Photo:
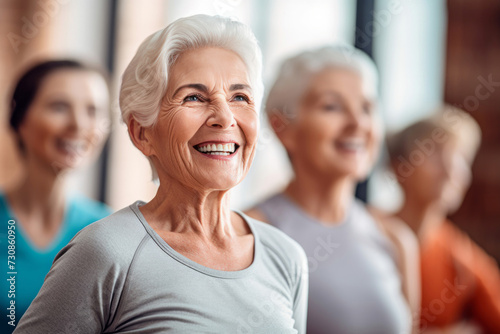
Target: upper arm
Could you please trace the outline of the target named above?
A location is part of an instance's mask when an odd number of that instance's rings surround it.
[[[31,333],[102,333],[108,321],[113,290],[121,284],[117,280],[119,273],[119,266],[114,263],[105,251],[104,246],[98,239],[76,238],[72,241],[57,255],[40,291],[22,318],[15,332],[16,334]]]
[[[402,290],[410,308],[412,314],[413,324],[413,331],[418,330],[420,315],[421,300],[420,259],[420,253],[418,240],[414,232],[401,220],[387,216],[371,208],[370,212],[379,224],[382,229],[392,242],[396,248],[398,253],[398,267],[402,281]]]
[[[392,221],[387,223],[386,229],[398,250],[400,258],[400,264],[399,264],[402,280],[402,284],[403,292],[408,302],[415,322],[414,327],[418,326],[420,316],[421,298],[420,261],[418,240],[413,232],[402,221]]]

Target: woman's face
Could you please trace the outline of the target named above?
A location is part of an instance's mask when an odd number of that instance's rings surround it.
[[[348,176],[358,179],[364,179],[372,166],[378,151],[380,139],[380,125],[374,111],[374,102],[365,91],[362,79],[357,73],[347,70],[334,68],[325,70],[313,77],[307,90],[296,112],[296,117],[289,125],[286,130],[284,143],[291,157],[294,169],[304,169],[321,176],[329,177]]]
[[[463,153],[460,149],[458,141],[451,136],[444,144],[436,144],[436,150],[431,154],[426,156],[422,164],[414,167],[414,171],[402,184],[405,193],[417,198],[421,203],[438,203],[446,214],[453,212],[459,208],[468,189],[472,178],[471,166],[471,162],[466,159]]]
[[[30,106],[24,119],[19,128],[19,133],[27,159],[33,159],[58,171],[79,166],[83,160],[91,155],[107,135],[107,129],[101,121],[106,120],[109,106],[109,97],[107,85],[104,79],[96,72],[74,69],[61,69],[50,74],[43,80],[33,101]]]
[[[422,159],[411,165],[412,170],[407,177],[403,178],[401,184],[406,196],[410,196],[418,202],[423,204],[440,202],[443,197],[446,187],[450,180],[450,174],[449,174],[451,158],[445,144],[436,144],[435,148],[430,154],[426,154],[417,147],[414,148],[415,152],[411,152],[416,156],[417,152]]]
[[[211,47],[187,51],[180,55],[170,70],[167,89],[156,125],[146,129],[146,136],[150,141],[152,150],[150,155],[157,170],[161,183],[175,180],[191,188],[207,190],[226,190],[233,187],[242,180],[248,171],[255,152],[259,122],[254,99],[245,64],[236,53],[224,49]]]
[[[438,203],[446,213],[450,213],[456,210],[461,204],[470,184],[472,176],[471,167],[471,162],[466,159],[462,151],[460,150],[459,143],[453,136],[449,136],[448,140],[441,144],[436,144],[435,149],[431,154],[425,155],[425,159],[419,165],[413,166],[414,170],[401,184],[407,196],[412,196],[422,203]]]

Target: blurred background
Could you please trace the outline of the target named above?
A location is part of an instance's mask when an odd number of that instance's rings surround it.
[[[264,56],[264,84],[270,86],[280,63],[284,58],[304,49],[331,43],[348,43],[360,48],[372,56],[380,71],[380,111],[385,122],[386,131],[395,131],[429,114],[443,101],[460,107],[470,113],[479,123],[483,132],[483,142],[473,168],[474,178],[472,186],[460,210],[452,219],[489,253],[500,261],[500,0],[488,0],[216,0],[0,0],[0,190],[8,189],[19,180],[23,172],[14,140],[8,128],[8,103],[13,83],[21,72],[38,61],[50,58],[76,58],[105,68],[111,72],[113,92],[111,135],[103,153],[97,162],[75,173],[69,189],[108,203],[115,211],[139,199],[147,201],[154,196],[156,187],[151,181],[149,162],[131,145],[125,126],[119,119],[117,95],[121,74],[144,38],[179,18],[200,13],[231,16],[249,25],[259,40]],[[265,117],[261,117],[262,124],[257,155],[249,176],[231,193],[233,208],[243,209],[280,190],[291,177],[291,170],[284,153],[268,126]],[[385,151],[377,167],[367,182],[358,186],[358,197],[386,210],[395,210],[402,199],[395,180],[385,166]]]

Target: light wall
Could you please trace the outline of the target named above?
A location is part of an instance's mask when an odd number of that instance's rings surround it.
[[[374,58],[380,73],[381,90],[380,102],[387,133],[399,130],[413,122],[430,114],[443,101],[445,49],[446,45],[446,0],[441,0],[378,0],[375,12],[375,24],[378,29],[374,34]],[[394,177],[387,167],[387,154],[383,149],[381,159],[370,180],[368,197],[370,202],[380,208],[390,211],[396,210],[402,202],[402,193]]]
[[[264,61],[264,84],[270,85],[280,63],[284,58],[305,48],[317,47],[327,43],[343,42],[352,44],[354,38],[355,2],[350,0],[301,0],[295,1],[277,0],[267,1],[217,0],[213,1],[197,0],[171,0],[160,3],[155,2],[141,2],[139,8],[134,1],[124,1],[119,14],[126,18],[126,24],[120,26],[119,44],[128,43],[126,50],[119,48],[117,56],[119,60],[118,73],[123,71],[122,61],[131,59],[130,51],[137,48],[142,39],[151,33],[181,17],[197,14],[221,15],[233,17],[249,25],[255,33],[263,51]],[[266,119],[261,113],[261,130],[257,153],[252,167],[246,179],[231,192],[232,206],[239,209],[246,208],[283,187],[292,175],[285,153],[267,124]],[[129,204],[138,199],[149,200],[154,195],[155,187],[149,180],[151,173],[148,163],[132,146],[122,125],[115,125],[108,186],[110,204],[117,209]]]
[[[113,120],[107,182],[108,203],[116,210],[138,199],[147,201],[153,197],[157,187],[150,181],[151,174],[148,162],[131,144],[124,124],[120,121],[117,96],[121,74],[145,37],[181,17],[201,13],[232,16],[249,25],[256,34],[264,54],[264,84],[269,88],[283,59],[306,48],[341,42],[352,44],[354,40],[356,0],[251,0],[181,0],[119,0],[118,5],[118,22],[115,55],[115,72],[113,91]],[[442,100],[446,13],[445,0],[378,0],[375,11],[374,58],[380,70],[381,84],[381,108],[388,130],[397,129],[421,117]],[[107,55],[110,1],[94,0],[47,0],[60,5],[50,18],[48,26],[29,46],[33,48],[44,37],[37,52],[27,53],[33,57],[48,56],[80,58],[103,66]],[[292,176],[286,155],[267,124],[266,118],[261,112],[261,130],[256,158],[247,178],[232,191],[232,203],[235,208],[245,208],[281,189]],[[369,197],[377,206],[393,209],[400,199],[396,187],[385,170],[378,168],[371,181]],[[69,184],[71,188],[95,198],[99,187],[99,167],[95,164],[76,173]],[[31,2],[32,13],[40,10],[36,2]]]
[[[71,58],[82,60],[95,65],[104,67],[107,49],[107,33],[110,1],[92,0],[17,0],[15,1],[1,1],[0,6],[0,34],[4,37],[0,43],[0,131],[0,189],[4,190],[14,186],[23,178],[23,168],[16,141],[7,123],[9,111],[9,101],[14,83],[21,74],[35,63],[48,59]],[[95,164],[89,164],[71,175],[68,187],[71,191],[76,190],[91,197],[96,197],[98,188],[98,170]]]

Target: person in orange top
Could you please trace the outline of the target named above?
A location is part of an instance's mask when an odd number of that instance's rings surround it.
[[[481,131],[476,122],[466,113],[454,107],[444,105],[435,116],[416,123],[387,139],[391,166],[404,193],[404,202],[396,217],[406,222],[417,235],[420,243],[422,296],[421,305],[421,332],[430,333],[500,333],[500,273],[497,263],[490,256],[454,225],[446,217],[460,206],[471,181],[471,166],[480,143]]]

